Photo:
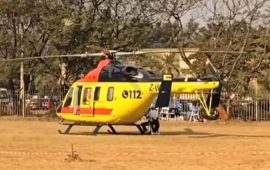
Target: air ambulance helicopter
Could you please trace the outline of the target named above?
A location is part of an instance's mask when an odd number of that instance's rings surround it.
[[[142,68],[123,64],[116,57],[131,55],[138,55],[160,53],[180,53],[189,52],[182,49],[177,50],[151,51],[146,51],[120,52],[102,49],[101,53],[92,53],[68,55],[45,56],[13,59],[19,61],[24,60],[53,58],[60,57],[92,57],[105,56],[105,59],[101,60],[95,69],[92,70],[82,78],[73,83],[67,93],[63,100],[57,109],[57,116],[61,119],[60,123],[68,126],[64,132],[57,130],[62,134],[68,134],[73,126],[79,125],[92,126],[96,126],[92,133],[96,135],[102,126],[107,125],[110,133],[117,133],[114,126],[121,125],[136,126],[142,135],[146,132],[141,124],[137,123],[148,111],[154,100],[156,100],[155,107],[159,108],[168,106],[170,101],[171,94],[190,93],[196,93],[207,114],[210,114],[210,109],[218,106],[221,90],[222,83],[218,76],[214,76],[196,77],[192,78],[188,77],[176,78],[169,74],[164,74],[163,77],[155,77],[146,70]],[[210,94],[206,100],[203,94],[206,90]],[[205,53],[208,51],[198,51]]]

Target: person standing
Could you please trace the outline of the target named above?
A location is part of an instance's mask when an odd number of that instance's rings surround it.
[[[157,108],[151,108],[151,110],[149,112],[149,121],[151,134],[159,134],[159,129],[160,125],[159,120],[159,112]]]

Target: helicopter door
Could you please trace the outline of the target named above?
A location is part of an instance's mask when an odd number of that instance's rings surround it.
[[[80,113],[81,98],[82,86],[79,86],[75,88],[74,91],[74,105],[73,114],[75,115],[79,115]]]
[[[98,102],[100,102],[100,97],[101,87],[96,87],[94,93],[94,100],[93,105],[94,111],[93,109],[94,115],[97,107]]]
[[[82,99],[82,101],[80,105],[80,113],[85,115],[86,116],[94,116],[93,98],[92,95],[93,97],[93,87],[91,87],[87,86],[83,88],[81,97]]]

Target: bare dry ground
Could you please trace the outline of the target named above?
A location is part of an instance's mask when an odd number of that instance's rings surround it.
[[[270,169],[270,123],[247,123],[236,121],[227,123],[213,122],[204,123],[180,122],[162,122],[161,127],[161,135],[157,136],[146,136],[139,135],[134,127],[116,127],[125,134],[111,135],[106,133],[107,127],[102,128],[102,133],[96,136],[89,135],[89,131],[93,129],[92,127],[75,127],[72,131],[72,135],[61,135],[57,133],[57,129],[64,128],[56,122],[39,121],[15,119],[1,119],[0,120],[0,170],[24,170],[28,169],[43,170],[53,169],[94,170],[104,169],[125,170],[148,170],[152,169],[159,170],[168,169],[205,170],[213,169],[224,170],[247,170]],[[74,160],[70,158],[71,150],[71,144],[79,157]]]

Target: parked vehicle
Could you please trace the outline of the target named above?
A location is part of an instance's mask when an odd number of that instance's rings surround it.
[[[54,103],[52,99],[48,98],[44,98],[43,101],[43,108],[47,110],[50,110],[54,108]]]
[[[9,102],[8,90],[5,88],[0,88],[0,104],[8,104]]]
[[[29,109],[30,110],[52,110],[54,108],[54,104],[52,99],[48,98],[44,98],[36,97],[36,96],[28,100],[27,105],[27,106]]]
[[[43,110],[44,109],[43,104],[43,99],[37,98],[32,98],[34,99],[30,99],[29,104],[29,109],[32,110]]]

